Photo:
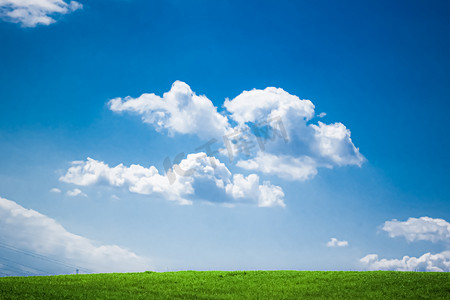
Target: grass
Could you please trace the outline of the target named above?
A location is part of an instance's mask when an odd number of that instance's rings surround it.
[[[243,271],[235,272],[213,271],[204,272],[190,271],[161,273],[150,272],[140,273],[46,276],[32,277],[8,277],[0,278],[0,299],[163,299],[289,299],[308,298],[331,299],[367,298],[372,299],[450,299],[450,273],[390,272],[351,272],[287,271]]]

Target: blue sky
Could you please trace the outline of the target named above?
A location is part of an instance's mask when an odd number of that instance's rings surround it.
[[[415,270],[449,270],[450,219],[448,178],[450,130],[445,118],[449,109],[450,79],[449,4],[444,1],[374,1],[370,2],[298,1],[115,1],[63,2],[41,0],[23,8],[14,0],[0,1],[0,191],[3,228],[0,232],[0,258],[0,272],[8,274],[34,273],[36,267],[51,273],[71,273],[73,269],[22,255],[17,248],[95,271],[164,270],[259,269],[335,270],[372,269],[405,269],[404,256],[421,258]],[[230,162],[226,155],[215,156],[222,165],[206,175],[176,177],[185,181],[167,185],[162,161],[168,156],[172,161],[178,153],[193,154],[212,137],[220,141],[231,129],[244,128],[254,121],[261,122],[276,110],[291,137],[289,144],[281,140],[267,141],[268,151],[257,151]],[[139,165],[147,175],[153,165],[160,173],[144,186],[132,179],[130,165]],[[208,109],[195,104],[176,117],[172,109],[181,101],[209,103]],[[92,179],[86,170],[70,170],[78,165],[99,170]],[[195,169],[204,173],[210,160],[204,158]],[[152,120],[163,110],[162,129]],[[216,178],[226,180],[223,188],[216,187]],[[258,181],[248,191],[243,188],[257,177]],[[270,195],[270,205],[262,205],[264,195]],[[232,175],[217,178],[219,169]],[[87,253],[94,251],[98,256],[94,262]],[[30,208],[38,214],[26,218]],[[121,163],[125,169],[110,171]],[[193,203],[181,206],[181,198]],[[95,161],[95,167],[88,164],[88,157]],[[185,195],[190,184],[195,191]],[[281,103],[290,108],[283,113]],[[118,99],[115,110],[111,100]],[[160,188],[162,193],[148,191]]]

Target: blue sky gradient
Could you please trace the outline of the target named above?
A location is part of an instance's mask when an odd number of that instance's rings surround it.
[[[450,248],[448,238],[435,242],[420,240],[412,242],[400,237],[390,238],[382,228],[385,222],[394,219],[401,221],[427,216],[436,219],[450,220],[449,150],[450,132],[448,121],[450,86],[450,4],[445,1],[313,1],[108,1],[92,1],[83,3],[82,9],[56,17],[54,24],[26,27],[4,20],[0,22],[0,196],[56,220],[69,232],[109,245],[118,245],[150,260],[147,269],[163,270],[260,269],[337,270],[363,269],[358,260],[373,252],[386,259],[401,258],[405,255],[418,257],[427,252],[439,253]],[[69,197],[65,193],[77,186],[59,180],[67,171],[72,161],[83,161],[90,157],[113,166],[139,164],[145,167],[154,166],[163,172],[163,159],[182,152],[191,153],[206,141],[196,136],[176,134],[171,137],[142,122],[138,115],[112,113],[107,102],[114,98],[153,93],[162,97],[176,80],[186,82],[197,95],[205,95],[223,113],[225,98],[233,99],[244,91],[276,87],[314,103],[316,113],[326,112],[326,117],[311,120],[328,123],[341,122],[351,131],[352,141],[366,159],[362,166],[322,168],[314,178],[304,181],[287,181],[272,175],[258,174],[261,178],[283,188],[286,207],[261,208],[253,205],[244,205],[231,208],[198,202],[191,206],[183,206],[149,195],[132,194],[127,189],[103,184],[79,187],[88,197]],[[332,236],[349,242],[348,247],[326,247]],[[222,159],[232,172],[248,173]],[[4,257],[21,258],[1,248]],[[14,241],[0,237],[1,241],[14,246]],[[61,193],[48,192],[53,188],[61,189]]]

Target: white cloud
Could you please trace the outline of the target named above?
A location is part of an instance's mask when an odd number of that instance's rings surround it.
[[[68,232],[63,226],[53,219],[38,212],[33,210],[24,208],[15,202],[0,197],[0,240],[9,245],[17,248],[63,261],[67,264],[75,265],[87,268],[95,272],[121,272],[142,271],[150,269],[148,259],[142,257],[124,248],[114,245],[102,245],[81,236]]]
[[[75,1],[71,1],[68,3],[62,0],[0,0],[0,17],[4,20],[15,23],[19,23],[24,27],[36,27],[38,24],[47,25],[57,21],[53,18],[57,15],[63,15],[82,8],[82,4]]]
[[[370,254],[360,259],[363,266],[369,270],[384,270],[407,271],[420,271],[443,272],[450,272],[450,251],[446,251],[436,254],[426,253],[418,258],[414,257],[405,256],[401,259],[379,259],[377,254]]]
[[[176,133],[187,134],[195,134],[203,138],[223,137],[229,127],[227,117],[218,113],[212,102],[205,96],[197,96],[186,83],[177,80],[172,86],[170,90],[161,97],[154,94],[144,94],[137,98],[126,97],[125,99],[119,98],[112,99],[109,103],[110,109],[115,112],[131,112],[136,113],[142,117],[143,122],[153,125],[157,131],[167,130],[170,136]]]
[[[67,195],[71,197],[81,196],[86,197],[87,197],[87,194],[86,194],[79,189],[77,188],[75,188],[75,189],[67,191]]]
[[[264,184],[259,186],[260,195],[258,197],[258,205],[261,207],[265,207],[278,206],[285,207],[284,198],[284,193],[281,187],[272,185],[271,186],[270,181],[265,181],[262,183]]]
[[[422,217],[418,218],[410,218],[406,221],[402,222],[395,219],[385,222],[382,229],[387,232],[391,238],[402,236],[409,242],[417,241],[421,240],[434,242],[441,241],[450,241],[450,224],[442,219],[436,219],[428,217]],[[450,251],[447,250],[436,254],[426,253],[418,258],[414,257],[405,256],[401,259],[379,259],[377,254],[370,254],[360,259],[360,261],[368,270],[387,270],[410,271],[450,272]]]
[[[160,174],[158,170],[153,166],[146,168],[140,165],[132,165],[127,167],[122,164],[112,167],[102,162],[89,158],[85,161],[74,161],[64,176],[60,177],[61,181],[74,184],[81,186],[86,186],[98,183],[106,183],[113,186],[127,186],[131,192],[147,195],[157,193],[164,195],[167,200],[172,200],[177,201],[181,204],[190,204],[191,201],[184,199],[181,195],[191,194],[193,190],[187,177],[182,177],[171,185],[167,177]]]
[[[288,132],[292,129],[296,127],[296,123],[311,119],[314,115],[314,104],[309,100],[301,100],[296,96],[288,93],[280,88],[269,87],[263,90],[254,89],[250,91],[245,91],[232,100],[226,100],[224,104],[225,108],[231,113],[231,118],[242,126],[249,122],[257,123],[265,120],[269,118],[281,117]]]
[[[227,194],[231,195],[235,199],[253,199],[257,202],[259,207],[267,207],[278,206],[285,207],[284,198],[284,193],[281,187],[277,186],[271,185],[269,181],[264,181],[262,185],[259,185],[259,176],[255,174],[251,174],[245,177],[241,174],[235,174],[233,177],[233,181],[226,185],[226,190]]]
[[[316,116],[320,117],[318,118],[322,118],[326,116],[327,114],[324,112],[322,112]]]
[[[263,90],[254,89],[250,91],[245,91],[232,100],[226,99],[224,105],[229,118],[220,114],[209,99],[204,96],[197,96],[186,83],[176,81],[169,92],[165,93],[162,98],[154,94],[144,94],[135,99],[130,97],[113,99],[109,102],[110,110],[117,112],[134,112],[142,117],[143,122],[151,124],[159,131],[166,129],[171,136],[175,133],[188,134],[196,134],[202,138],[218,137],[222,136],[226,139],[238,132],[252,132],[260,147],[254,158],[244,157],[239,154],[229,153],[230,158],[235,156],[239,158],[237,165],[243,168],[281,177],[285,179],[303,181],[313,178],[317,173],[317,168],[351,165],[361,166],[365,159],[353,144],[350,131],[341,123],[327,124],[320,122],[316,125],[307,123],[315,116],[315,106],[310,100],[303,100],[296,96],[292,95],[280,88],[269,87]],[[261,130],[262,135],[257,136],[254,129]],[[233,147],[231,143],[226,146],[228,150]],[[275,133],[282,137],[274,138]],[[322,113],[320,117],[326,115]]]
[[[348,165],[355,165],[360,166],[364,160],[358,149],[354,146],[350,137],[351,133],[342,123],[326,124],[319,122],[318,126],[313,124],[309,125],[314,129],[314,142],[312,145],[313,149],[319,153],[321,157],[330,159],[334,163],[339,166]]]
[[[259,206],[284,206],[284,193],[280,187],[272,185],[268,181],[264,181],[262,185],[259,184],[259,175],[251,174],[246,177],[240,174],[232,175],[226,166],[214,157],[209,157],[204,153],[190,154],[177,165],[173,166],[173,170],[169,170],[167,177],[163,175],[153,166],[146,168],[140,165],[132,165],[128,167],[121,164],[115,167],[109,167],[106,163],[89,158],[84,162],[75,161],[64,176],[60,177],[61,181],[82,186],[103,183],[119,187],[123,186],[128,187],[129,191],[140,194],[149,195],[156,194],[182,205],[191,204],[193,200],[200,199],[211,202],[221,201],[237,203],[242,202],[255,202]],[[211,194],[200,194],[203,189]],[[217,193],[219,199],[212,195],[213,191]],[[171,184],[169,177],[173,179]]]
[[[49,192],[56,193],[61,193],[61,190],[58,188],[53,188],[49,190],[51,191]]]
[[[284,179],[303,181],[313,178],[317,173],[317,168],[322,167],[331,168],[335,166],[353,165],[360,166],[365,159],[354,145],[350,137],[350,132],[342,123],[326,124],[318,121],[318,125],[307,123],[315,116],[313,103],[309,100],[303,100],[279,88],[270,87],[263,90],[257,90],[245,91],[232,100],[226,100],[224,106],[231,113],[230,118],[237,122],[240,128],[256,128],[267,120],[281,120],[276,122],[268,122],[268,127],[273,131],[262,136],[266,146],[257,153],[256,157],[239,161],[237,166],[247,169],[261,172],[267,174],[272,174]],[[320,114],[321,118],[326,114]]]
[[[298,157],[298,158],[286,155],[275,155],[264,152],[258,152],[255,158],[247,160],[241,160],[237,162],[236,166],[249,170],[257,170],[265,174],[271,174],[287,180],[298,180],[303,181],[314,177],[317,173],[316,162],[310,157],[306,156]]]
[[[330,241],[327,242],[326,246],[329,247],[345,247],[349,245],[348,241],[342,240],[344,241],[339,241],[339,240],[335,238],[331,238]]]
[[[418,218],[410,218],[406,221],[402,222],[395,219],[390,221],[386,221],[382,229],[390,234],[388,235],[393,238],[401,236],[405,237],[409,242],[420,240],[424,240],[433,242],[442,241],[450,241],[450,223],[449,223],[442,219],[436,219],[428,217],[422,217]]]

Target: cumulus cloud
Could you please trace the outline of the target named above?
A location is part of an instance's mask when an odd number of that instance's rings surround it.
[[[410,218],[406,221],[402,222],[395,219],[390,221],[386,221],[382,229],[388,233],[390,237],[404,237],[411,242],[421,240],[434,242],[441,241],[450,241],[450,223],[442,219],[426,217],[421,217],[419,218]]]
[[[300,121],[310,120],[314,115],[314,104],[309,100],[302,100],[295,96],[288,93],[280,88],[269,87],[263,90],[254,89],[250,91],[245,91],[232,100],[226,100],[224,104],[225,108],[231,113],[231,118],[243,127],[249,122],[255,123],[271,118],[282,117],[285,126],[289,133],[296,127],[296,123]]]
[[[140,194],[151,194],[158,193],[164,195],[166,199],[177,201],[181,204],[190,204],[190,201],[183,198],[182,195],[192,193],[192,188],[187,177],[182,177],[171,185],[166,176],[161,175],[157,169],[153,166],[146,168],[140,165],[134,164],[128,167],[120,164],[112,168],[106,163],[89,158],[85,161],[74,161],[64,176],[60,177],[61,181],[74,184],[81,186],[87,186],[99,183],[105,183],[114,186],[126,186],[132,192]]]
[[[314,129],[314,137],[312,145],[312,148],[317,151],[316,153],[320,154],[321,158],[325,158],[330,160],[335,164],[339,166],[348,165],[355,165],[360,166],[364,160],[358,149],[354,145],[350,137],[351,135],[350,131],[342,123],[326,124],[319,122],[318,126],[313,124],[309,125]]]
[[[264,181],[261,185],[259,175],[253,174],[246,176],[239,174],[232,175],[226,166],[216,158],[209,157],[203,152],[190,154],[178,164],[169,169],[166,176],[160,174],[157,168],[153,166],[147,168],[140,165],[132,165],[127,167],[122,164],[112,167],[105,163],[89,158],[85,161],[75,161],[64,176],[59,177],[61,181],[83,186],[101,183],[119,187],[127,187],[130,192],[146,195],[160,195],[165,199],[174,201],[181,205],[192,204],[193,200],[200,199],[211,202],[220,201],[236,203],[243,202],[255,202],[259,207],[276,206],[284,206],[284,193],[280,187],[271,185],[269,181]]]
[[[57,21],[53,18],[58,15],[64,15],[82,8],[82,4],[78,2],[74,1],[67,2],[62,0],[0,0],[0,17],[7,21],[20,24],[24,27],[36,27],[38,24],[47,25]]]
[[[442,219],[436,219],[428,217],[421,217],[419,218],[410,218],[406,221],[402,222],[395,219],[385,222],[382,229],[387,232],[391,238],[400,237],[404,237],[407,241],[412,242],[421,240],[434,242],[441,241],[450,241],[450,223]],[[401,259],[379,259],[377,254],[370,254],[360,259],[363,266],[370,270],[387,270],[410,271],[450,272],[450,249],[436,254],[426,253],[419,257],[415,257],[405,256]]]
[[[54,193],[61,193],[61,190],[58,188],[53,188],[49,190],[51,191],[49,192]]]
[[[226,99],[224,105],[225,111],[221,114],[206,96],[197,96],[186,83],[176,81],[169,92],[160,97],[154,94],[144,94],[137,98],[116,98],[109,102],[110,109],[115,112],[132,112],[141,116],[143,122],[151,124],[159,131],[167,130],[170,135],[179,134],[195,134],[202,138],[223,137],[231,161],[238,157],[237,166],[249,170],[277,176],[284,179],[303,181],[313,178],[317,173],[317,168],[352,165],[361,166],[365,159],[352,142],[350,130],[341,123],[326,124],[322,122],[315,124],[308,123],[315,117],[315,105],[309,100],[304,100],[279,88],[269,87],[263,90],[254,89],[250,91],[245,91],[232,100]],[[252,141],[248,138],[249,133],[254,136]],[[242,146],[240,150],[235,148]],[[322,113],[320,117],[326,116]]]
[[[313,103],[309,100],[303,100],[286,92],[282,89],[269,87],[263,90],[257,90],[245,91],[232,100],[227,100],[224,105],[230,113],[230,118],[237,122],[240,128],[249,128],[260,132],[259,126],[263,123],[265,127],[259,137],[259,144],[263,140],[264,147],[261,147],[255,158],[243,159],[237,163],[237,166],[250,170],[259,171],[266,174],[272,174],[285,179],[303,181],[313,178],[316,174],[319,167],[331,168],[335,166],[355,165],[360,167],[363,162],[364,158],[353,144],[350,131],[342,123],[326,124],[319,121],[317,125],[309,123],[315,115]]]
[[[187,134],[195,134],[203,138],[221,137],[226,133],[229,126],[227,117],[218,113],[216,108],[210,100],[205,96],[197,96],[186,83],[177,80],[172,86],[170,90],[161,97],[154,94],[144,94],[137,98],[127,97],[123,99],[117,98],[110,100],[109,105],[110,109],[115,112],[130,112],[135,113],[141,116],[143,122],[153,125],[157,131],[167,130],[170,136],[176,133]]]
[[[348,246],[348,241],[343,240],[341,241],[340,241],[336,238],[331,238],[330,241],[327,242],[326,246],[329,247],[344,247]]]
[[[426,253],[419,257],[418,258],[414,257],[405,256],[401,259],[379,259],[378,254],[370,254],[360,259],[362,265],[369,270],[382,270],[405,271],[419,271],[442,272],[450,272],[450,251],[444,251],[436,254]]]
[[[87,197],[87,194],[86,194],[79,189],[77,188],[75,188],[75,189],[67,191],[67,193],[66,194],[71,197],[81,196],[86,197]]]
[[[0,197],[0,241],[14,247],[48,257],[51,257],[70,264],[85,267],[95,272],[121,272],[142,271],[150,269],[149,260],[117,245],[103,245],[78,235],[68,232],[63,226],[53,219],[34,210],[25,208],[13,201],[5,199]]]
[[[264,181],[262,185],[259,184],[259,176],[255,174],[251,174],[246,177],[241,174],[235,174],[233,177],[233,181],[227,184],[225,188],[226,192],[230,196],[235,199],[252,199],[257,202],[259,207],[265,207],[278,206],[285,207],[284,198],[284,193],[281,187],[277,186],[271,185],[269,181]]]

